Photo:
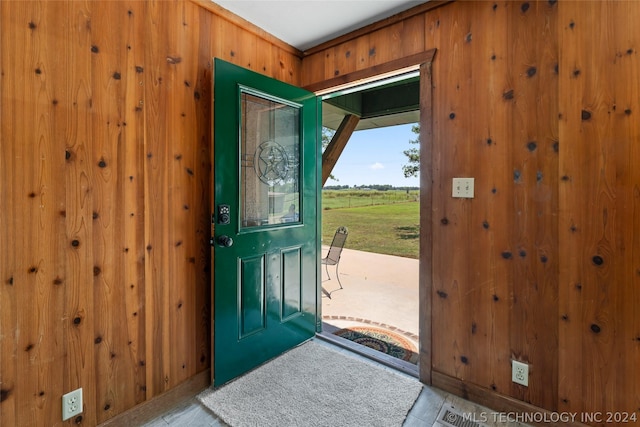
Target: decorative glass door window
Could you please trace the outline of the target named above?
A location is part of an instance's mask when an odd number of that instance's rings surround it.
[[[247,228],[300,222],[300,196],[299,192],[300,174],[300,106],[264,95],[242,87],[241,91],[240,170],[240,227]]]

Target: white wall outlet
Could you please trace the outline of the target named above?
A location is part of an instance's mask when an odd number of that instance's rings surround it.
[[[62,396],[62,421],[66,420],[76,415],[81,413],[83,410],[83,405],[82,388],[79,388]]]
[[[517,360],[512,360],[512,381],[514,382],[528,387],[529,372],[529,368],[528,364],[516,361]]]
[[[452,191],[452,197],[459,198],[474,198],[474,178],[453,178]]]

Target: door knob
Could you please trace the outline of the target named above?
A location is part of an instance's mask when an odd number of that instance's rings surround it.
[[[220,246],[225,247],[231,247],[233,244],[234,243],[232,238],[226,235],[222,235],[218,237],[217,242]]]

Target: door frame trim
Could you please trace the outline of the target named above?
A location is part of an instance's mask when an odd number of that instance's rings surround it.
[[[433,156],[432,65],[436,52],[434,48],[403,58],[386,62],[309,85],[302,88],[315,93],[319,101],[321,95],[354,87],[418,70],[420,74],[420,236],[419,263],[419,380],[426,385],[432,385],[432,300],[433,280],[432,249],[433,224],[432,219],[433,197]],[[321,216],[321,209],[317,212]],[[318,311],[319,317],[322,311]]]
[[[331,78],[320,82],[313,83],[302,88],[314,93],[318,96],[364,84],[374,81],[385,79],[409,72],[417,70],[421,64],[432,62],[436,52],[435,47],[409,56],[375,65]]]
[[[433,236],[432,224],[433,200],[433,127],[432,92],[432,61],[421,64],[420,69],[420,198],[420,233],[419,256],[419,367],[419,377],[421,382],[432,385],[432,308],[433,270],[432,244]]]

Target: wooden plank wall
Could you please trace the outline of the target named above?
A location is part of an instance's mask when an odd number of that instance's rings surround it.
[[[575,411],[640,411],[640,321],[638,310],[640,299],[640,171],[637,166],[640,156],[640,79],[640,35],[636,23],[640,17],[640,4],[633,2],[593,2],[574,8],[561,8],[559,16],[559,47],[563,53],[561,67],[559,125],[560,147],[560,201],[559,222],[561,279],[559,312],[561,319],[559,331],[560,345],[560,377],[559,386],[560,409]],[[618,420],[617,425],[628,424]]]
[[[640,177],[638,170],[640,123],[634,118],[639,111],[640,36],[635,24],[640,18],[640,5],[634,2],[466,1],[449,4],[351,38],[347,36],[309,51],[303,61],[302,85],[307,86],[427,49],[437,48],[433,69],[433,216],[432,369],[443,385],[456,383],[462,395],[468,387],[485,390],[497,405],[502,395],[549,410],[588,413],[615,411],[640,414],[640,319],[633,310],[640,305],[639,277],[640,219],[638,212]],[[451,199],[452,177],[476,177],[475,199]],[[530,364],[529,388],[511,383],[511,358]]]
[[[0,2],[0,424],[10,426],[95,425],[174,387],[210,367],[210,295],[211,113],[211,58],[216,56],[297,85],[301,64],[299,52],[245,24],[229,19],[221,9],[188,1],[23,1]],[[82,418],[61,423],[61,395],[82,386],[85,400]]]
[[[557,83],[554,15],[557,7],[546,3],[499,3],[473,2],[463,7],[451,5],[436,11],[426,18],[434,41],[439,50],[434,66],[434,151],[440,156],[435,163],[434,239],[433,328],[433,370],[552,411],[557,403],[557,239],[557,152],[553,150],[557,135]],[[458,200],[450,198],[451,179],[456,176],[476,177],[476,199]],[[529,388],[511,383],[510,359],[521,360],[532,365]]]
[[[636,30],[640,9],[634,2],[458,2],[392,22],[389,26],[313,51],[302,62],[296,52],[209,4],[178,1],[123,2],[0,2],[0,419],[3,425],[60,425],[60,395],[82,385],[86,404],[81,423],[92,426],[172,388],[210,366],[210,251],[208,246],[211,185],[211,57],[216,56],[285,81],[304,86],[437,47],[433,70],[433,371],[443,376],[552,411],[639,411],[640,320],[633,309],[640,304],[637,252],[640,248],[639,179],[634,163],[638,156],[640,98],[638,83],[640,36]],[[455,175],[476,177],[476,199],[451,200],[450,181]],[[511,384],[509,360],[513,358],[531,363],[530,387]]]

